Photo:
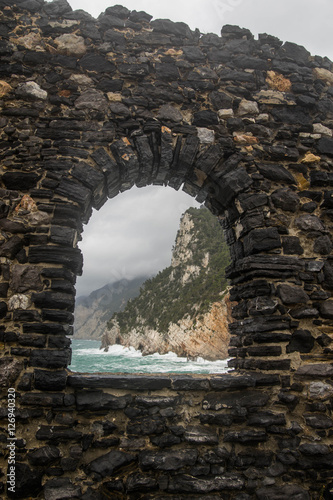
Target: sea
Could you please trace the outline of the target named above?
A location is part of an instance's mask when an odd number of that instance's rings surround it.
[[[158,353],[142,356],[142,352],[131,347],[127,348],[119,345],[110,346],[108,352],[100,349],[100,341],[94,340],[72,339],[72,360],[71,364],[68,368],[74,372],[95,373],[99,372],[118,373],[181,373],[194,374],[225,373],[230,370],[227,365],[228,360],[210,361],[198,358],[194,361],[188,361],[186,357],[178,357],[173,351],[163,355]]]

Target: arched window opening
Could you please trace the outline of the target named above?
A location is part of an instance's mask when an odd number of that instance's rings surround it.
[[[218,219],[186,193],[159,186],[149,186],[141,189],[135,187],[108,201],[100,211],[94,213],[89,223],[85,228],[80,246],[84,257],[84,271],[77,283],[72,362],[68,369],[77,372],[142,373],[170,372],[181,373],[219,373],[227,370],[227,354],[229,338],[227,325],[230,313],[227,297],[227,283],[224,271],[229,262],[229,253]]]

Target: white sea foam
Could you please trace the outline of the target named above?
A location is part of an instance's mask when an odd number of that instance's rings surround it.
[[[97,341],[79,340],[74,339],[72,345],[73,351],[72,364],[69,368],[73,371],[85,372],[134,373],[222,373],[228,372],[227,360],[209,361],[199,357],[195,360],[189,360],[185,357],[179,357],[173,352],[169,352],[165,354],[156,353],[143,356],[142,352],[131,347],[128,348],[120,345],[111,345],[107,351],[99,348],[101,342]]]

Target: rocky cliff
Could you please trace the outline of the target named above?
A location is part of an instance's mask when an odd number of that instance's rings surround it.
[[[107,322],[112,314],[116,311],[120,311],[125,307],[128,300],[133,298],[140,293],[140,287],[147,277],[142,277],[132,280],[123,279],[113,284],[108,284],[101,288],[93,292],[87,297],[79,297],[76,301],[74,327],[74,337],[84,339],[99,339],[105,330]]]
[[[114,314],[108,324],[108,329],[104,334],[102,340],[102,349],[114,344],[121,344],[125,346],[132,346],[146,354],[174,352],[178,355],[194,358],[199,356],[210,360],[226,358],[229,340],[228,323],[230,319],[229,302],[227,291],[227,282],[223,272],[229,261],[228,251],[218,220],[205,208],[189,208],[182,217],[173,250],[171,265],[153,278],[146,281],[139,296],[128,303],[123,312]]]

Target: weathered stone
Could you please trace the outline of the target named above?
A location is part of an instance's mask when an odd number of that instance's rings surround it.
[[[69,350],[60,350],[34,349],[31,353],[30,361],[30,365],[34,367],[51,368],[51,369],[66,368],[70,363],[70,354],[71,354]]]
[[[84,55],[80,60],[80,64],[82,68],[87,70],[91,72],[102,73],[113,74],[116,69],[115,65],[106,59],[102,55],[91,53]]]
[[[304,417],[307,425],[308,425],[313,428],[318,429],[328,429],[333,427],[333,420],[329,417],[325,415],[317,414],[305,414]]]
[[[259,500],[267,500],[268,498],[271,500],[284,500],[287,498],[292,498],[296,500],[310,500],[310,496],[309,496],[308,492],[301,487],[296,485],[288,484],[290,485],[285,485],[281,487],[274,487],[276,486],[265,488],[261,488],[256,491],[256,494]]]
[[[303,303],[303,304],[308,303],[309,297],[302,288],[284,284],[277,287],[277,292],[283,303],[288,305],[292,304]]]
[[[9,299],[8,304],[8,309],[16,311],[14,310],[20,309],[24,310],[28,308],[30,305],[30,299],[27,295],[19,294],[15,294]]]
[[[237,490],[241,490],[244,485],[244,480],[236,475],[224,473],[212,479],[204,479],[198,478],[188,475],[179,475],[172,477],[169,481],[168,490],[172,492],[197,493],[205,494],[205,498],[209,499],[210,498],[207,493],[214,491]]]
[[[71,482],[69,478],[56,478],[50,480],[46,482],[45,487],[45,500],[57,500],[69,498],[78,498],[81,494],[81,490],[80,486],[76,486]]]
[[[45,447],[38,448],[28,453],[28,459],[31,465],[40,467],[41,466],[48,466],[56,461],[60,459],[60,451],[57,447],[53,446],[43,446]]]
[[[280,236],[276,228],[268,228],[266,229],[256,229],[252,230],[249,234],[245,236],[244,241],[244,249],[245,255],[249,255],[263,251],[266,251],[281,247],[281,241]]]
[[[306,377],[312,377],[316,378],[325,377],[329,377],[333,375],[333,364],[330,364],[324,363],[322,364],[309,364],[302,366],[301,367],[297,369],[296,374],[297,376]]]
[[[328,83],[332,85],[333,85],[333,72],[330,71],[324,68],[316,67],[318,68],[314,68],[313,72],[315,77],[318,79],[323,80]]]
[[[76,403],[78,410],[88,410],[93,411],[105,409],[124,409],[128,405],[132,398],[129,396],[118,397],[107,394],[102,391],[91,391],[87,390],[78,392],[76,396]]]
[[[85,43],[83,37],[67,33],[69,34],[64,34],[58,37],[54,40],[57,45],[57,49],[59,53],[70,56],[75,56],[79,58],[83,56],[86,52],[86,48]]]
[[[286,350],[287,353],[292,352],[308,353],[313,349],[315,341],[311,334],[311,332],[307,330],[296,330],[291,337],[290,343],[287,345]]]
[[[64,370],[62,371],[56,371],[34,370],[34,382],[35,388],[39,390],[54,391],[63,390],[66,386],[67,374]]]
[[[203,110],[205,111],[200,111],[194,114],[194,116],[192,124],[197,127],[205,127],[215,125],[219,124],[218,123],[218,116],[215,112],[208,110]]]
[[[333,386],[323,382],[311,382],[309,385],[309,395],[311,399],[315,399],[324,400],[329,398],[333,396]]]
[[[268,437],[265,431],[259,431],[246,430],[242,431],[237,431],[225,432],[223,440],[226,442],[232,442],[245,444],[249,444],[254,443],[263,442],[267,441]]]
[[[265,177],[271,180],[289,184],[296,184],[294,177],[281,165],[270,165],[258,164],[258,168],[261,174]]]
[[[104,478],[111,475],[115,471],[128,464],[135,460],[135,455],[119,451],[112,451],[94,460],[87,465],[87,471],[89,474],[93,473],[97,474],[101,477]]]
[[[19,84],[16,90],[16,93],[20,96],[24,97],[28,97],[34,99],[46,100],[48,95],[46,91],[40,88],[40,86],[35,82],[30,81],[32,82],[22,83],[24,84]]]
[[[157,118],[162,121],[182,122],[183,118],[182,113],[176,108],[170,105],[163,105],[160,109],[157,115]]]
[[[89,90],[82,93],[80,97],[75,101],[75,107],[78,109],[89,110],[106,111],[107,107],[107,101],[103,93],[95,90]]]
[[[325,236],[321,236],[316,239],[313,248],[314,252],[318,253],[322,255],[327,255],[331,253],[333,246],[331,240],[326,234]]]
[[[198,137],[200,141],[201,144],[210,144],[214,142],[215,140],[215,132],[212,130],[206,128],[198,127],[197,129]]]
[[[42,490],[42,479],[43,473],[39,468],[31,469],[26,463],[15,462],[15,498],[23,498],[29,496],[33,497],[38,495]]]
[[[273,192],[271,196],[271,199],[275,207],[280,208],[286,211],[295,212],[297,209],[300,203],[298,195],[289,189],[285,188],[281,188]]]
[[[10,357],[6,356],[0,359],[0,368],[1,366],[0,375],[0,387],[12,387],[15,382],[19,376],[23,368],[23,363],[17,359]]]
[[[8,83],[4,81],[0,81],[0,98],[2,98],[12,90],[12,87]]]
[[[294,254],[301,255],[305,252],[304,251],[300,243],[300,241],[298,237],[294,236],[287,236],[282,238],[282,245],[284,253],[290,255]]]
[[[145,470],[153,469],[158,470],[170,471],[174,471],[184,468],[182,467],[190,466],[195,464],[198,456],[197,450],[193,449],[179,449],[181,450],[161,451],[152,451],[150,450],[144,451],[139,454],[139,462],[141,467]]]
[[[201,445],[208,444],[218,444],[218,438],[217,434],[213,430],[209,430],[204,427],[194,426],[190,426],[186,428],[184,436],[185,441],[190,443],[203,444]]]
[[[258,104],[254,101],[248,101],[244,98],[240,103],[238,109],[238,115],[243,117],[248,115],[250,116],[254,116],[259,115],[259,109]]]
[[[292,84],[290,80],[284,77],[280,74],[274,71],[268,71],[266,81],[271,89],[276,90],[282,92],[287,92],[291,90]]]
[[[258,407],[265,406],[269,398],[268,395],[259,391],[247,390],[249,391],[241,391],[233,393],[227,393],[223,395],[217,395],[214,393],[209,393],[205,398],[202,403],[203,409],[207,410],[212,409],[216,411],[225,408],[233,408],[235,404],[241,407]]]
[[[294,223],[297,228],[303,231],[307,232],[312,231],[316,231],[321,232],[325,231],[325,227],[321,221],[317,216],[313,215],[303,215],[295,219]]]

